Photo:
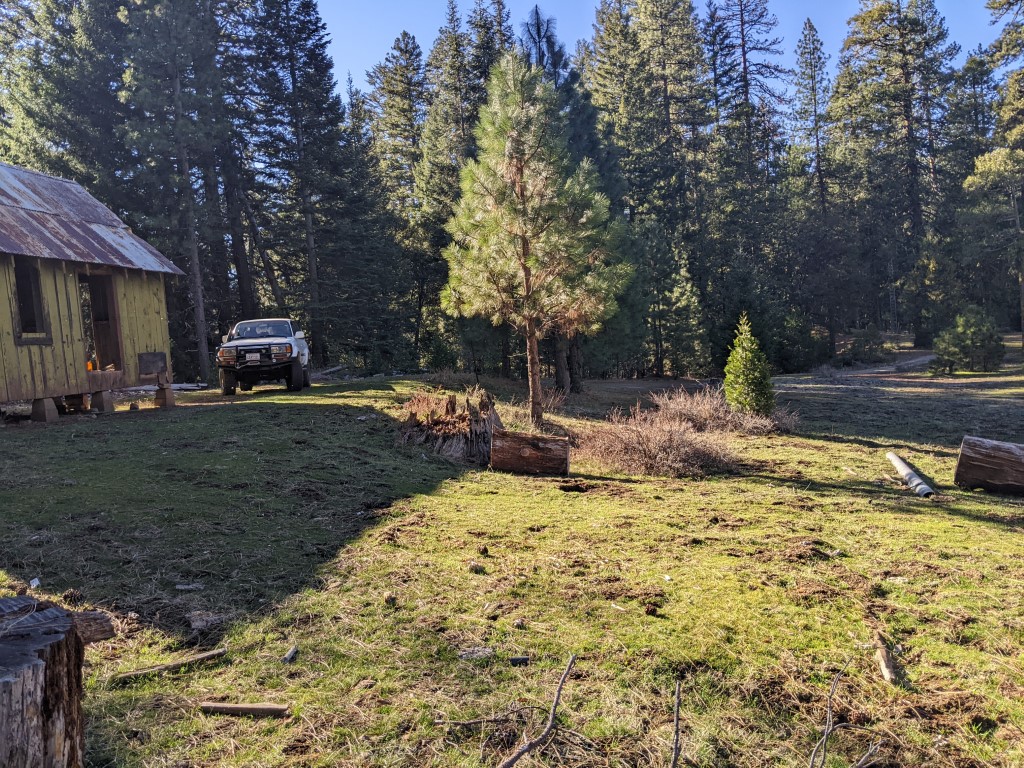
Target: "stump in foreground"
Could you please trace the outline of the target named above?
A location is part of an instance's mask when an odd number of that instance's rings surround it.
[[[1003,494],[1024,495],[1024,445],[1001,442],[966,435],[962,443],[954,477],[955,484],[968,490],[980,489]]]
[[[84,645],[115,635],[108,617],[100,613],[72,613],[51,604],[24,597],[0,599],[0,766],[7,768],[77,768],[84,765],[84,725],[82,711]]]
[[[550,475],[569,475],[569,438],[503,431],[500,429],[494,429],[491,438],[490,466],[496,470],[523,474]]]

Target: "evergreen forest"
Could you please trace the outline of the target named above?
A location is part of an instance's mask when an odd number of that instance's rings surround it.
[[[589,377],[713,375],[723,371],[738,320],[745,314],[774,372],[806,371],[846,350],[852,337],[868,348],[881,332],[912,333],[915,346],[928,347],[967,308],[977,308],[1004,330],[1024,326],[1024,238],[1019,207],[1024,185],[1024,0],[988,0],[997,39],[989,48],[962,52],[932,0],[862,0],[839,51],[827,51],[809,18],[793,50],[784,50],[768,0],[599,0],[591,37],[572,46],[558,37],[556,20],[536,6],[525,19],[512,19],[504,0],[448,1],[446,20],[428,51],[404,31],[368,74],[366,91],[339,80],[316,0],[9,0],[0,6],[0,160],[77,180],[182,269],[186,276],[167,284],[174,367],[178,379],[211,378],[213,349],[236,320],[291,315],[308,331],[315,365],[364,374],[450,369],[505,376],[525,376],[531,354],[565,391]],[[525,222],[536,229],[534,245],[564,258],[565,268],[526,275],[530,290],[516,295],[514,270],[487,260],[490,252],[515,262],[500,234]],[[545,161],[507,194],[490,186],[502,162],[500,135],[526,147],[523,157]],[[519,192],[537,205],[515,206]]]

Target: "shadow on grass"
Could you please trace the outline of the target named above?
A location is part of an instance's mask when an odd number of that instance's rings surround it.
[[[288,393],[289,402],[269,402],[278,391],[256,392],[224,405],[212,399],[168,412],[121,413],[99,419],[73,418],[52,426],[6,429],[0,463],[0,568],[17,581],[41,580],[43,593],[72,596],[163,631],[180,645],[215,645],[234,622],[252,620],[273,610],[288,596],[320,583],[326,565],[347,545],[393,512],[388,507],[401,499],[430,492],[462,471],[459,467],[395,445],[396,420],[364,404],[343,404],[359,395],[349,388],[316,388],[315,395]]]

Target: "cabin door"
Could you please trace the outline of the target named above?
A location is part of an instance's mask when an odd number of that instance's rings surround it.
[[[93,371],[116,370],[123,370],[122,342],[112,276],[106,275],[82,275],[78,276],[88,358]]]

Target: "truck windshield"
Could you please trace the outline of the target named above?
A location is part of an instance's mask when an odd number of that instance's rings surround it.
[[[231,339],[282,337],[288,337],[292,334],[288,321],[248,321],[238,323],[230,335]]]

